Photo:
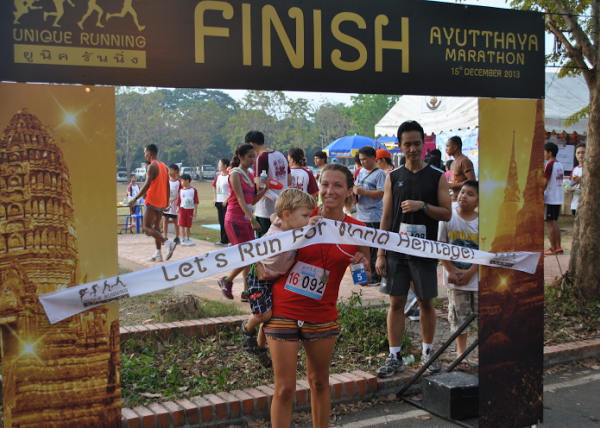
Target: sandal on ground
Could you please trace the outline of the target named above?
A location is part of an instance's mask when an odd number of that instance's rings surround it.
[[[460,369],[465,370],[469,370],[471,367],[469,362],[467,358],[464,358],[458,365],[457,367]]]
[[[257,349],[258,353],[256,354],[259,361],[259,362],[263,367],[268,369],[272,367],[272,361],[269,356],[268,353],[268,349],[267,347],[261,348],[257,346],[256,350]]]
[[[244,320],[241,326],[242,339],[242,343],[244,350],[248,352],[253,354],[257,354],[261,348],[258,347],[256,330],[251,333],[246,330],[246,326],[249,320]]]

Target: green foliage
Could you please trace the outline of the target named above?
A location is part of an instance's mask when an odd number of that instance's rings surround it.
[[[365,136],[375,138],[375,126],[383,117],[396,103],[400,97],[399,95],[362,94],[361,94],[351,97],[352,101],[352,105],[348,108],[347,112],[352,118],[356,128],[355,132],[350,131],[348,135],[355,133]]]
[[[580,120],[589,117],[589,105],[579,111],[570,116],[565,120],[564,125],[566,127],[570,126],[576,123]]]
[[[373,356],[381,352],[387,353],[389,345],[387,334],[387,310],[379,307],[364,307],[362,301],[362,292],[352,292],[351,297],[346,301],[339,302],[337,306],[341,333],[338,339],[338,343],[347,345],[351,343],[357,353]],[[403,353],[407,352],[411,344],[407,334],[405,333],[402,341]]]
[[[153,142],[159,149],[159,159],[167,163],[182,162],[186,166],[198,166],[204,164],[214,164],[222,157],[231,158],[236,146],[244,142],[244,137],[249,130],[260,130],[265,136],[267,146],[285,153],[292,147],[302,147],[311,165],[314,153],[340,137],[356,133],[373,136],[374,126],[400,97],[383,95],[361,95],[354,97],[350,107],[324,99],[321,103],[313,105],[306,99],[289,97],[281,91],[269,91],[249,90],[238,104],[229,95],[221,91],[204,89],[161,89],[151,92],[143,88],[117,88],[117,164],[126,166],[130,172],[144,162],[143,147]]]

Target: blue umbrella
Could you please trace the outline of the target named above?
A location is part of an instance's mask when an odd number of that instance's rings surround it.
[[[354,157],[362,147],[369,146],[375,148],[375,140],[369,137],[361,136],[355,134],[355,135],[340,138],[331,143],[323,150],[327,153],[329,157]]]
[[[392,137],[386,136],[385,137],[381,137],[377,139],[378,148],[383,148],[387,150],[391,153],[393,154],[397,154],[402,153],[398,146],[398,141],[397,137],[391,136]]]

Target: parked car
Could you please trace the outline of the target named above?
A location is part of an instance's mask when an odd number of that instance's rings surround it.
[[[118,171],[117,174],[117,182],[129,182],[128,176],[126,171]]]
[[[180,169],[180,175],[187,174],[189,174],[193,181],[194,180],[198,180],[200,179],[200,175],[197,167],[183,167],[181,168]]]
[[[142,182],[142,183],[146,181],[146,168],[136,168],[133,173],[135,174],[138,182]]]
[[[210,165],[203,165],[202,168],[202,177],[206,179],[215,179],[216,175],[216,169],[214,166]]]

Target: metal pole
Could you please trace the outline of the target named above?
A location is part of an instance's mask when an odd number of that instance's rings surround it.
[[[478,344],[478,337],[461,356],[450,365],[446,371],[446,372],[450,372],[456,368],[456,366],[462,362],[464,358],[471,353]]]
[[[441,347],[436,352],[429,360],[410,380],[405,386],[398,391],[396,395],[400,396],[414,383],[420,378],[425,371],[447,348],[478,315],[478,313],[474,312]]]

